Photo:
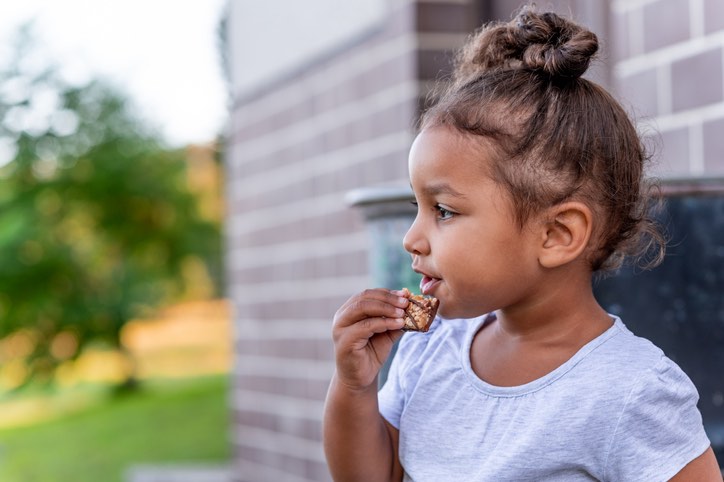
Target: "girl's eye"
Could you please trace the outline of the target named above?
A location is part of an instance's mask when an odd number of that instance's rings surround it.
[[[438,204],[438,205],[434,206],[438,213],[438,219],[443,220],[449,219],[453,217],[455,213]]]

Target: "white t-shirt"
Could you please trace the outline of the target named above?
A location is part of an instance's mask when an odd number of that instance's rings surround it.
[[[399,455],[407,481],[426,482],[457,481],[640,481],[651,482],[668,480],[710,446],[697,406],[698,394],[693,384],[680,368],[649,341],[633,335],[617,317],[610,329],[586,345],[569,360],[546,376],[521,386],[500,387],[487,384],[473,373],[469,354],[473,336],[487,319],[482,317],[469,320],[436,320],[428,333],[408,333],[404,335],[391,365],[388,379],[379,394],[380,413],[400,431]]]

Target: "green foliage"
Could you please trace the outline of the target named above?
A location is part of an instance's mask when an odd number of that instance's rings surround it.
[[[206,219],[199,212],[197,194],[189,187],[185,150],[166,148],[158,135],[134,116],[123,93],[98,79],[81,86],[65,84],[52,67],[29,64],[23,59],[34,58],[26,36],[13,63],[0,71],[0,146],[5,146],[7,164],[0,168],[0,338],[25,329],[36,343],[29,360],[30,374],[49,375],[62,359],[76,356],[87,343],[100,340],[119,347],[119,332],[126,322],[182,295],[191,281],[183,273],[189,263],[201,261],[210,273],[219,272],[220,234],[219,221]],[[65,346],[52,344],[64,333]]]
[[[59,482],[121,482],[123,473],[130,465],[141,464],[224,462],[229,459],[228,411],[226,405],[228,382],[226,378],[217,377],[181,382],[180,386],[159,386],[152,383],[146,384],[142,390],[121,398],[111,397],[94,408],[53,421],[21,428],[0,430],[0,480],[8,482],[48,481]]]

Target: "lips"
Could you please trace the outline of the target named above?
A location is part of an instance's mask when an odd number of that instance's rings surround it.
[[[428,276],[423,276],[423,277],[420,283],[420,290],[423,295],[432,295],[434,292],[436,287],[440,282],[441,280],[437,278],[433,278]]]
[[[412,266],[412,270],[422,276],[420,283],[420,292],[424,295],[428,296],[432,295],[437,286],[442,280],[433,276],[419,267],[420,266],[413,262]]]
[[[413,266],[413,270],[422,276],[420,283],[420,290],[423,295],[432,295],[436,287],[440,283],[441,279],[433,277],[418,269]]]

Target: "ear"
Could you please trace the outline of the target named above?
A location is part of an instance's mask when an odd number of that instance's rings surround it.
[[[559,204],[550,209],[547,214],[544,226],[543,241],[539,255],[539,261],[542,266],[548,268],[555,268],[566,264],[578,258],[587,248],[593,229],[593,216],[589,207],[580,202],[572,201]]]

